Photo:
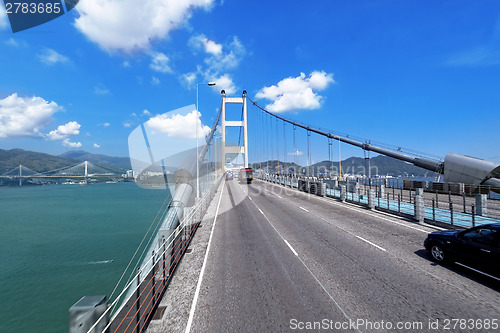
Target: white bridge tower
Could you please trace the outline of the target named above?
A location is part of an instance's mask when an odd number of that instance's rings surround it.
[[[233,154],[235,153],[240,154],[244,154],[244,167],[248,169],[248,146],[247,123],[247,100],[246,91],[243,91],[242,97],[226,97],[224,89],[221,91],[222,101],[222,118],[221,122],[222,126],[222,157],[224,168],[223,170],[226,171],[226,154]],[[226,127],[243,127],[243,135],[244,139],[243,146],[232,146],[226,147]],[[226,103],[242,104],[243,119],[240,121],[230,121],[226,120]]]

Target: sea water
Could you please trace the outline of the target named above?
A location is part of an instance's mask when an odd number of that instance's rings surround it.
[[[67,332],[69,323],[68,309],[84,295],[105,295],[109,296],[168,195],[165,190],[150,190],[140,188],[133,183],[115,183],[117,184],[65,185],[6,187],[0,189],[0,332]]]

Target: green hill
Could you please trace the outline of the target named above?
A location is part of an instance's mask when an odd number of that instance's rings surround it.
[[[121,174],[126,170],[131,169],[129,159],[122,157],[111,157],[104,155],[91,154],[83,151],[71,151],[61,155],[57,156],[36,152],[19,149],[4,150],[0,148],[0,175],[4,174],[14,168],[18,168],[20,164],[27,168],[37,172],[45,172],[62,168],[74,165],[86,160],[92,163],[103,167],[117,174]]]
[[[6,150],[0,149],[0,175],[1,175],[15,168],[19,167],[20,164],[28,168],[38,172],[44,172],[73,165],[79,162],[73,159],[59,157],[43,153],[21,150],[23,149],[14,149]]]
[[[129,157],[112,157],[100,154],[94,154],[79,150],[77,151],[69,151],[58,156],[75,160],[82,161],[88,161],[92,163],[104,166],[110,166],[117,169],[124,170],[128,170],[132,169]]]

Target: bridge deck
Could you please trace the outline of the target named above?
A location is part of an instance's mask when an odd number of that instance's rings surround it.
[[[329,325],[362,320],[373,323],[388,322],[421,323],[422,329],[418,332],[437,331],[429,329],[429,321],[440,320],[441,329],[445,319],[497,319],[500,312],[500,300],[496,288],[490,280],[463,270],[435,265],[429,261],[422,244],[428,232],[435,230],[380,213],[376,213],[351,205],[258,181],[248,186],[230,180],[225,186],[194,314],[190,327],[193,332],[228,331],[256,332],[261,331],[287,331],[302,322],[312,322],[326,320]],[[192,244],[193,252],[184,259],[160,307],[167,308],[161,319],[152,321],[148,332],[173,331],[185,331],[212,223],[213,208]],[[372,330],[361,324],[358,329],[364,332]]]

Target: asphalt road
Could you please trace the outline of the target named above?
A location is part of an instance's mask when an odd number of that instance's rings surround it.
[[[500,331],[500,300],[498,287],[490,279],[453,267],[445,267],[433,264],[428,258],[422,244],[426,235],[435,229],[349,204],[315,196],[256,180],[252,185],[241,185],[234,179],[226,183],[220,204],[220,210],[208,255],[204,275],[189,328],[192,332],[273,332],[306,329],[361,332],[489,332]]]

